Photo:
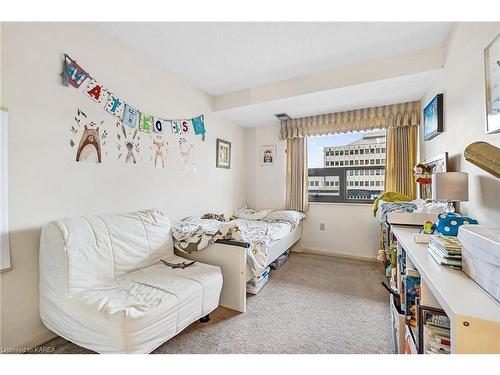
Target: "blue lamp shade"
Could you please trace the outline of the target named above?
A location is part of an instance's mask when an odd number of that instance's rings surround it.
[[[432,175],[432,199],[434,200],[451,202],[464,201],[468,201],[468,174],[463,172],[445,172]]]

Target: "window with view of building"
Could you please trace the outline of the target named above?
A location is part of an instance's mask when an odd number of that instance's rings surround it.
[[[328,136],[308,137],[308,172],[309,202],[371,202],[383,193],[384,185],[386,138],[385,131],[372,131]]]

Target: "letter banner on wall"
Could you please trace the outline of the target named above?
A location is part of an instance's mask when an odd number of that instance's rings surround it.
[[[87,79],[88,73],[81,68],[76,62],[72,60],[65,53],[64,58],[63,84],[63,85],[68,86],[70,83],[74,88],[79,88],[82,83]]]
[[[103,85],[80,66],[76,61],[72,59],[64,53],[63,70],[62,74],[64,86],[72,86],[79,89],[85,81],[89,81],[84,86],[83,93],[97,103],[105,103],[104,109],[109,113],[117,117],[126,125],[132,128],[138,127],[140,131],[149,133],[153,131],[159,134],[164,134],[165,127],[170,125],[173,133],[177,135],[185,135],[190,133],[192,128],[195,135],[201,135],[204,142],[206,132],[204,118],[204,114],[190,119],[169,120],[140,112],[136,107],[130,105],[107,89]]]

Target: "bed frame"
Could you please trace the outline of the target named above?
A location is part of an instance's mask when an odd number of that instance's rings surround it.
[[[250,268],[247,263],[247,250],[250,245],[249,243],[230,240],[219,240],[214,243],[203,250],[187,254],[176,251],[178,255],[188,259],[208,264],[220,266],[223,277],[223,285],[220,300],[220,305],[241,312],[246,312],[246,283],[253,275]],[[301,225],[299,225],[293,231],[271,245],[268,250],[268,258],[266,267],[298,241],[301,236]]]

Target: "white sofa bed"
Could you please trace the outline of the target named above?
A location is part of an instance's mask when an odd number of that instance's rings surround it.
[[[40,245],[40,316],[46,326],[59,335],[83,347],[102,353],[148,353],[197,320],[205,317],[218,306],[222,285],[222,275],[219,267],[200,263],[196,263],[183,269],[165,266],[160,259],[176,264],[185,259],[174,255],[169,219],[159,210],[148,210],[130,213],[69,218],[55,221],[45,225],[42,231]]]

